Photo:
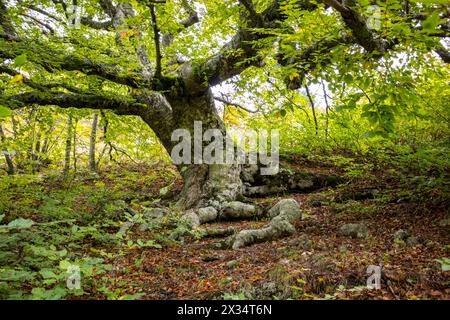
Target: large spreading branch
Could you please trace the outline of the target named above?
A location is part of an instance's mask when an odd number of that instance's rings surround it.
[[[53,105],[65,108],[77,108],[81,109],[86,108],[97,109],[101,110],[106,109],[112,110],[121,115],[138,115],[141,109],[147,107],[136,100],[124,97],[89,94],[67,93],[58,93],[35,91],[11,95],[0,95],[0,98],[2,102],[12,109],[16,109],[31,105]]]
[[[323,0],[323,2],[339,12],[345,24],[352,32],[352,34],[358,44],[362,46],[367,52],[374,52],[380,56],[384,54],[387,48],[387,42],[381,38],[380,38],[370,29],[364,16],[358,12],[358,10],[354,7],[355,3],[353,0],[347,1],[350,5],[346,5],[336,0]]]
[[[51,49],[42,45],[35,43],[31,45],[27,42],[18,40],[17,42],[5,41],[0,34],[0,58],[13,59],[25,52],[33,52],[33,55],[29,59],[50,72],[54,72],[63,70],[70,71],[79,71],[87,75],[94,75],[116,83],[126,85],[135,88],[139,88],[143,86],[149,86],[151,83],[138,71],[127,73],[116,65],[95,61],[83,56],[74,55],[69,55],[61,50]]]
[[[70,91],[74,93],[83,93],[83,90],[80,89],[65,83],[60,82],[42,83],[37,82],[25,76],[16,70],[0,63],[0,74],[5,73],[13,77],[20,75],[22,75],[21,81],[27,86],[33,89],[38,90],[44,91],[48,89],[61,88]]]

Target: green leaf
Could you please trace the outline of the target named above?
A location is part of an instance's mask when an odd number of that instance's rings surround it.
[[[10,222],[7,226],[8,228],[13,229],[27,229],[31,227],[34,223],[35,222],[29,219],[18,218]]]
[[[28,281],[33,279],[34,277],[34,273],[32,272],[20,270],[8,269],[0,269],[0,280],[3,281]]]
[[[142,293],[137,293],[135,294],[127,294],[122,296],[117,299],[119,300],[134,300],[139,299],[145,295]]]
[[[345,74],[347,75],[344,75],[343,80],[345,83],[350,84],[353,82],[353,76],[349,74]]]
[[[58,300],[62,298],[67,294],[67,290],[64,288],[60,286],[54,288],[46,290],[45,288],[33,288],[31,294],[32,292],[32,299],[37,300]]]
[[[288,112],[284,109],[281,109],[280,111],[280,115],[283,117],[285,117],[287,113]]]
[[[14,66],[16,67],[20,67],[24,65],[27,61],[27,56],[25,52],[24,54],[22,54],[16,57],[14,62]]]
[[[55,278],[58,276],[50,269],[46,268],[47,269],[41,269],[39,272],[39,273],[44,279]]]
[[[1,106],[0,104],[0,118],[3,117],[7,117],[11,115],[11,113],[12,113],[10,109],[4,106]]]
[[[445,257],[441,259],[436,259],[434,260],[438,262],[442,265],[441,266],[442,271],[450,271],[450,258],[445,258]]]
[[[60,260],[59,266],[62,270],[66,270],[73,264],[70,261],[66,260],[62,260],[61,262]]]
[[[434,12],[433,14],[429,16],[424,20],[422,24],[423,30],[429,32],[433,32],[435,31],[437,26],[439,23],[439,16],[437,12]]]
[[[160,196],[164,196],[169,192],[171,185],[161,188],[159,192]]]

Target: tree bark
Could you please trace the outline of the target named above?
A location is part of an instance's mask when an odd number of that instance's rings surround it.
[[[64,165],[63,174],[66,175],[69,173],[70,167],[70,155],[71,151],[72,131],[72,116],[70,115],[68,116],[67,125],[67,133],[65,151],[65,158]]]
[[[89,164],[90,168],[93,172],[97,170],[96,165],[95,155],[96,141],[96,137],[98,118],[98,114],[94,114],[92,124],[90,138],[89,157]]]
[[[216,164],[194,163],[177,165],[185,185],[179,195],[178,205],[184,210],[211,207],[224,217],[226,216],[223,211],[229,207],[229,203],[247,196],[254,196],[292,191],[305,192],[329,185],[337,184],[338,179],[324,175],[301,173],[294,173],[289,170],[281,169],[277,175],[261,175],[259,165],[243,165],[236,162],[229,164]],[[172,148],[180,141],[171,141],[172,132],[176,129],[186,129],[194,138],[194,121],[200,121],[202,125],[202,134],[209,129],[218,129],[225,138],[227,133],[225,125],[216,109],[213,96],[209,88],[194,95],[158,96],[140,96],[140,100],[157,107],[155,111],[142,112],[141,117],[152,129],[158,137],[169,154],[171,154]],[[191,151],[191,159],[192,163],[196,155],[193,138],[192,140]],[[203,147],[207,146],[210,142],[202,142]],[[208,217],[205,221],[214,218]],[[239,207],[238,211],[243,208]]]
[[[10,155],[6,149],[7,148],[2,148],[2,151],[5,157],[6,162],[7,166],[7,170],[6,170],[8,174],[13,175],[15,172],[14,164]],[[5,135],[2,126],[0,125],[0,139],[3,143],[5,140]]]
[[[159,101],[159,107],[156,112],[147,112],[142,115],[143,120],[152,128],[169,154],[178,141],[171,141],[172,132],[177,129],[186,129],[194,138],[194,121],[200,121],[202,125],[202,134],[209,129],[217,129],[226,136],[226,128],[216,109],[211,89],[207,89],[203,92],[194,96],[175,96],[143,97],[148,100],[152,99],[153,104]],[[242,192],[242,182],[240,178],[240,166],[233,164],[216,164],[193,163],[177,165],[184,182],[184,186],[179,197],[178,205],[184,209],[212,206],[219,208],[224,202],[236,199]],[[192,138],[191,157],[192,162],[196,156],[193,139]],[[206,142],[203,147],[210,143]]]
[[[76,151],[77,133],[77,129],[78,119],[75,119],[75,121],[73,131],[73,146],[72,150],[73,154],[73,165],[74,171],[76,174],[77,170],[77,160]]]

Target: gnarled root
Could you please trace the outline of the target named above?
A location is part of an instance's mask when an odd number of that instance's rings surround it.
[[[232,235],[216,246],[218,248],[229,248],[236,249],[256,243],[278,239],[287,236],[291,235],[295,232],[295,228],[292,224],[294,221],[301,218],[301,213],[299,205],[297,201],[293,199],[285,199],[280,201],[270,209],[267,213],[271,220],[267,225],[260,229],[243,230],[236,234],[233,228],[219,229],[202,229],[202,237],[219,237]],[[192,229],[196,228],[203,223],[213,221],[219,217],[228,219],[247,218],[253,218],[257,215],[262,215],[261,211],[258,211],[255,206],[235,201],[226,204],[220,212],[211,207],[202,208],[195,210],[189,210],[182,216],[182,221]]]
[[[243,230],[226,242],[231,243],[231,248],[236,249],[256,243],[260,242],[269,241],[291,235],[295,232],[295,228],[292,224],[294,220],[301,218],[301,213],[299,205],[294,199],[284,199],[279,202],[268,211],[269,215],[272,219],[266,226],[260,229]]]
[[[283,168],[275,175],[260,175],[257,165],[246,165],[241,172],[241,178],[244,183],[244,195],[249,197],[254,196],[263,196],[273,194],[289,192],[307,192],[319,189],[328,186],[334,186],[342,182],[342,178],[333,175],[329,175],[313,173],[298,172]]]
[[[204,238],[216,238],[227,237],[235,234],[236,230],[235,229],[231,227],[226,227],[228,228],[205,228],[201,230],[201,237]]]

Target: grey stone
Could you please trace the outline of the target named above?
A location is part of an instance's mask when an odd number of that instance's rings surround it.
[[[394,240],[397,241],[406,241],[406,240],[410,235],[408,231],[403,229],[398,229],[394,234]]]
[[[217,211],[214,207],[210,206],[208,207],[204,207],[197,210],[197,214],[199,218],[200,223],[202,224],[208,222],[213,221],[217,219]]]
[[[249,218],[253,217],[256,213],[256,209],[255,206],[237,201],[231,201],[226,204],[222,210],[221,216],[228,219],[245,218]]]
[[[118,232],[117,233],[118,236],[125,236],[128,230],[129,229],[134,226],[134,222],[128,221],[126,221],[126,222],[122,224]]]
[[[273,218],[278,216],[291,222],[297,219],[301,218],[301,213],[299,205],[297,201],[293,199],[283,199],[273,206],[268,212],[269,218]]]
[[[357,238],[364,239],[368,237],[368,231],[367,227],[363,224],[349,223],[350,224],[345,224],[340,227],[339,233],[344,236],[347,236],[353,238]]]
[[[161,218],[169,213],[170,212],[166,209],[160,208],[145,208],[143,214],[143,218],[147,220],[152,220]]]
[[[425,243],[424,242],[424,240],[420,237],[415,236],[411,236],[406,239],[406,244],[409,246],[414,246]]]
[[[314,182],[312,180],[308,179],[301,179],[292,184],[293,189],[294,188],[297,188],[301,190],[308,189],[314,186]]]
[[[258,173],[259,169],[259,166],[255,164],[249,164],[244,167],[241,174],[242,180],[248,182],[253,183],[254,181],[254,176]]]
[[[200,220],[197,214],[192,210],[187,210],[181,218],[181,220],[182,222],[187,224],[189,227],[193,229],[199,226],[200,224]]]
[[[296,230],[294,226],[290,223],[291,222],[282,216],[276,216],[270,221],[269,226],[273,228],[279,236],[286,236],[294,234]]]
[[[305,235],[301,235],[300,237],[292,239],[288,243],[290,246],[298,248],[308,250],[306,249],[311,249],[313,245],[313,242]]]
[[[145,224],[140,224],[138,228],[138,231],[142,232],[147,231],[151,228]]]
[[[278,289],[277,284],[274,282],[267,282],[263,284],[261,288],[266,294],[268,296],[272,295],[277,293]]]

